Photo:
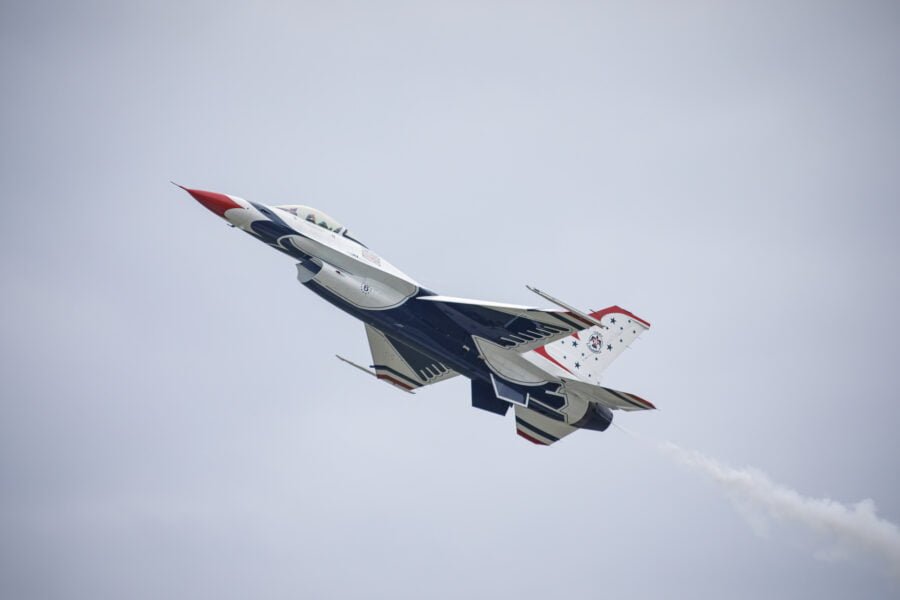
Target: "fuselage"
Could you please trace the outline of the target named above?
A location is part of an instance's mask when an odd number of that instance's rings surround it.
[[[436,295],[348,234],[346,229],[328,219],[306,218],[293,207],[269,206],[244,200],[234,196],[196,190],[187,190],[200,202],[234,226],[297,261],[298,280],[310,290],[341,310],[438,360],[458,373],[474,380],[490,381],[490,372],[472,341],[472,331],[478,332],[479,324],[446,304],[413,301],[419,297]]]
[[[649,324],[616,306],[587,315],[565,304],[561,309],[546,309],[441,296],[424,287],[349,234],[345,227],[319,210],[303,205],[266,205],[223,194],[185,188],[197,201],[232,225],[295,260],[299,282],[336,307],[365,323],[373,360],[370,374],[408,391],[460,374],[471,380],[472,406],[501,415],[515,404],[517,433],[536,443],[548,444],[578,428],[604,430],[612,423],[611,409],[651,409],[653,405],[632,394],[621,393],[599,385],[599,373]],[[533,290],[558,304],[562,304],[539,290]]]

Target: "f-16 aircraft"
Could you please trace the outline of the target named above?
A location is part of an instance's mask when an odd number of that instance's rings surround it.
[[[534,444],[549,445],[579,429],[605,431],[613,421],[613,410],[635,411],[655,408],[651,403],[631,393],[622,392],[600,385],[600,374],[642,333],[651,327],[648,322],[615,305],[595,312],[583,312],[534,287],[528,289],[560,308],[538,308],[439,295],[421,285],[350,235],[345,227],[321,211],[305,205],[263,205],[234,196],[179,186],[216,215],[295,260],[298,280],[316,294],[364,323],[372,357],[370,369],[338,356],[343,361],[407,393],[461,374],[471,380],[471,406],[502,416],[513,406],[517,434]]]

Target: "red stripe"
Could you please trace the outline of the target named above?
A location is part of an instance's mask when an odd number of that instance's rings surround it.
[[[600,320],[604,316],[610,314],[623,314],[635,320],[649,328],[651,324],[630,312],[618,306],[612,306],[589,314],[594,319]]]
[[[542,346],[535,349],[534,351],[549,361],[555,364],[567,372],[572,373],[568,368],[551,356],[548,353],[545,346]]]
[[[638,402],[646,405],[653,409],[657,408],[651,403],[631,393],[627,393],[625,394]]]
[[[379,379],[387,381],[391,383],[409,391],[413,390],[414,386],[410,386],[388,375],[378,373],[376,376]]]
[[[539,440],[525,433],[521,429],[517,429],[518,435],[522,437],[535,444],[540,445],[548,446],[549,444],[545,442]]]

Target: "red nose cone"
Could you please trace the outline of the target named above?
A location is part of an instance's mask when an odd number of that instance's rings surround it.
[[[223,194],[208,191],[183,188],[200,203],[212,212],[224,218],[226,211],[233,208],[242,208],[239,204],[227,196]]]

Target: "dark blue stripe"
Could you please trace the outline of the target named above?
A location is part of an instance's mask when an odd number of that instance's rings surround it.
[[[519,417],[516,417],[516,422],[520,425],[543,437],[544,437],[554,442],[560,439],[547,433],[541,430],[530,423],[525,421]]]
[[[528,408],[541,414],[546,417],[560,422],[564,421],[564,417],[560,414],[548,407],[543,405],[541,402],[532,397],[529,403]]]
[[[557,319],[563,322],[576,332],[585,329],[586,327],[580,325],[562,316],[558,313],[550,313]]]
[[[560,410],[564,405],[566,401],[565,398],[560,395],[549,393],[548,386],[536,391],[529,391],[529,395],[540,403],[553,409]]]
[[[251,204],[272,221],[292,231],[293,231],[293,228],[289,226],[286,222],[267,206],[263,204],[255,203],[251,202]]]
[[[254,221],[250,224],[251,229],[265,242],[275,244],[280,237],[287,235],[298,235],[295,231],[289,228],[285,225],[280,224],[270,220],[261,219]]]

